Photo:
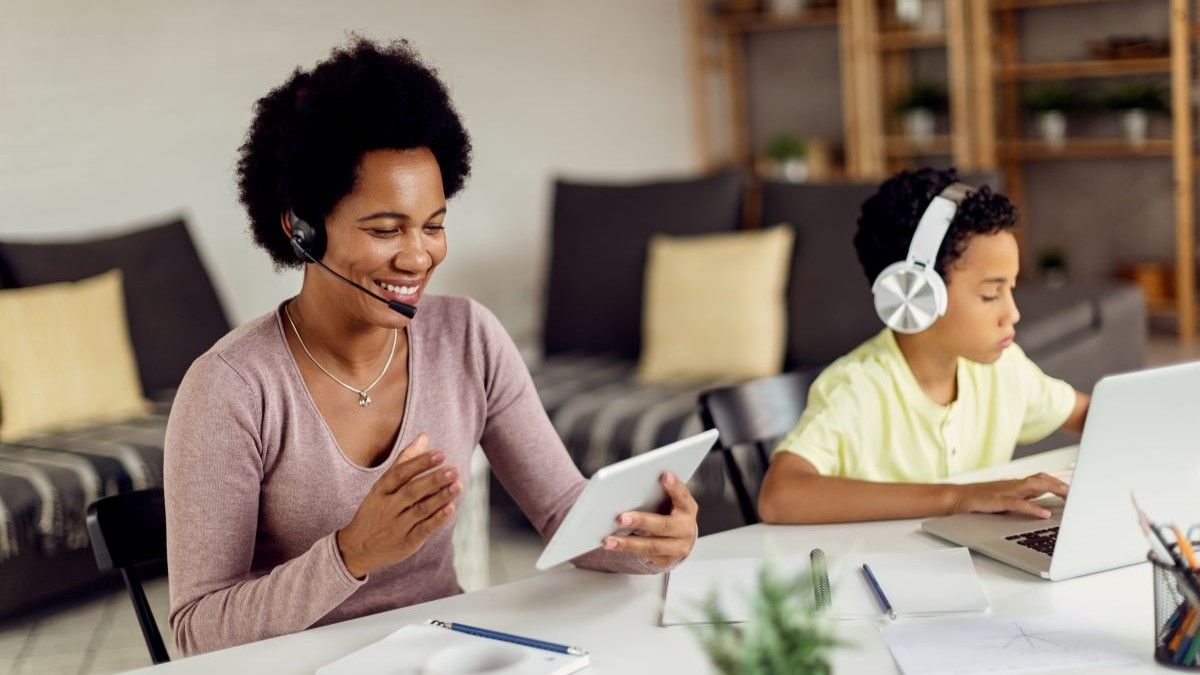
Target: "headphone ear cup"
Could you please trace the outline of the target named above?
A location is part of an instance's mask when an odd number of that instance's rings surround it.
[[[293,213],[291,218],[292,232],[290,243],[297,258],[303,262],[321,261],[326,247],[323,229],[315,227],[306,221],[299,218]]]
[[[872,287],[876,312],[884,324],[897,332],[909,334],[918,333],[930,327],[946,310],[946,291],[944,283],[936,271],[905,261],[900,261],[885,268],[877,277]]]

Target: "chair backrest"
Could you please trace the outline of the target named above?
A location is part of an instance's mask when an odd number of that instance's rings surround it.
[[[129,492],[102,498],[88,505],[86,517],[87,527],[98,567],[101,571],[120,570],[126,583],[152,661],[157,664],[170,660],[143,588],[138,566],[166,559],[166,526],[164,494],[162,489],[148,489]]]
[[[761,477],[769,465],[768,447],[791,430],[798,420],[805,406],[809,387],[818,370],[790,372],[704,392],[699,397],[700,415],[706,429],[718,429],[720,436],[714,451],[723,453],[731,483],[747,525],[758,522],[757,512],[741,468],[734,453],[734,447],[751,445],[760,463],[756,473]]]

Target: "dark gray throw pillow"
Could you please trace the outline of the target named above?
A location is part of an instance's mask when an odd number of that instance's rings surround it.
[[[645,260],[648,242],[653,234],[685,235],[732,231],[740,227],[743,198],[743,179],[740,173],[730,172],[698,179],[615,185],[573,183],[560,180],[555,183],[550,267],[544,323],[544,346],[546,355],[571,351],[608,353],[634,358],[640,351]]]
[[[206,271],[198,256],[183,219],[176,220],[111,237],[82,241],[39,243],[0,243],[0,287],[23,287],[85,279],[115,268],[122,269],[126,307],[131,339],[143,388],[148,397],[164,389],[177,387],[190,364],[229,330],[230,326]]]

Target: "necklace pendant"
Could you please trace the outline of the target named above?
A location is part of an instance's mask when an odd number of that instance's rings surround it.
[[[371,404],[372,400],[370,396],[365,392],[360,392],[359,396],[358,405],[361,407],[365,407]]]

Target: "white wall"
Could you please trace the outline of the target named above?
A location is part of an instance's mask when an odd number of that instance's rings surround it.
[[[475,141],[474,172],[466,190],[452,202],[447,222],[451,253],[432,284],[435,292],[468,294],[490,306],[520,341],[535,337],[544,282],[551,180],[553,176],[629,179],[696,169],[686,65],[685,15],[681,0],[260,0],[106,0],[0,0],[0,237],[74,238],[177,211],[185,212],[226,307],[237,323],[265,312],[299,288],[299,273],[276,274],[267,256],[252,246],[234,187],[235,152],[244,135],[253,102],[299,66],[308,68],[351,30],[376,38],[406,37],[443,75]]]

